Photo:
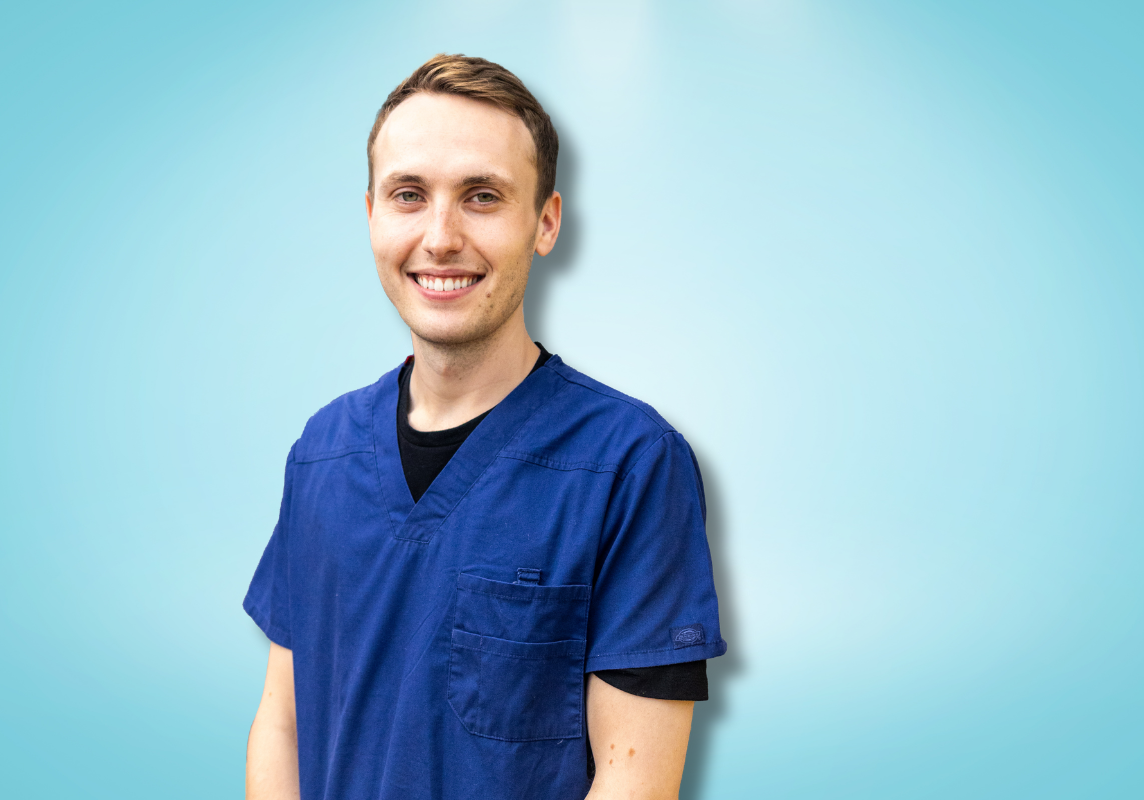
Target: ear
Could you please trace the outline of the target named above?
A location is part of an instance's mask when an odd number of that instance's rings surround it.
[[[365,200],[367,211],[367,217],[372,217],[372,189],[365,194]]]
[[[535,252],[542,257],[547,255],[552,251],[558,236],[561,224],[562,200],[560,193],[555,190],[545,203],[539,216],[535,248]]]

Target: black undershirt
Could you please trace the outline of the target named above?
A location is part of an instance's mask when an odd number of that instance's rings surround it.
[[[408,422],[410,399],[409,383],[414,359],[410,355],[399,373],[399,396],[397,412],[397,429],[400,458],[408,487],[414,502],[418,502],[466,439],[487,415],[488,411],[457,427],[440,431],[417,431]],[[605,682],[628,693],[649,698],[698,701],[709,699],[705,659],[684,663],[640,668],[605,670],[594,672]],[[537,341],[541,353],[529,374],[542,367],[551,354]]]

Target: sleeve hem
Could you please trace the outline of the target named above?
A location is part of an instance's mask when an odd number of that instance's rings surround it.
[[[253,604],[248,596],[243,603],[243,608],[255,623],[264,633],[269,640],[287,649],[291,649],[291,640],[289,631],[271,622],[268,614]]]
[[[589,673],[602,670],[636,668],[658,666],[710,659],[723,655],[727,649],[726,641],[720,640],[703,645],[676,649],[672,648],[628,653],[618,653],[589,656],[586,661],[585,672]]]

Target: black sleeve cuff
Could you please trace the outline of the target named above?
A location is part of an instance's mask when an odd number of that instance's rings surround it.
[[[608,684],[630,694],[657,699],[703,701],[708,699],[708,685],[705,660],[659,666],[598,671],[594,673]]]

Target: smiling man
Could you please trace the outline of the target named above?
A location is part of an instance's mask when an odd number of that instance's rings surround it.
[[[272,642],[264,691],[249,737],[246,797],[357,800],[433,798],[673,798],[679,793],[694,700],[707,699],[705,659],[724,653],[704,526],[705,510],[700,473],[688,444],[652,408],[586,377],[530,339],[522,306],[532,258],[552,251],[560,230],[562,197],[554,189],[559,140],[547,114],[514,74],[484,59],[437,55],[389,95],[369,136],[366,208],[377,273],[388,297],[411,331],[413,355],[373,385],[342,396],[313,416],[288,455],[280,516],[243,605]]]

